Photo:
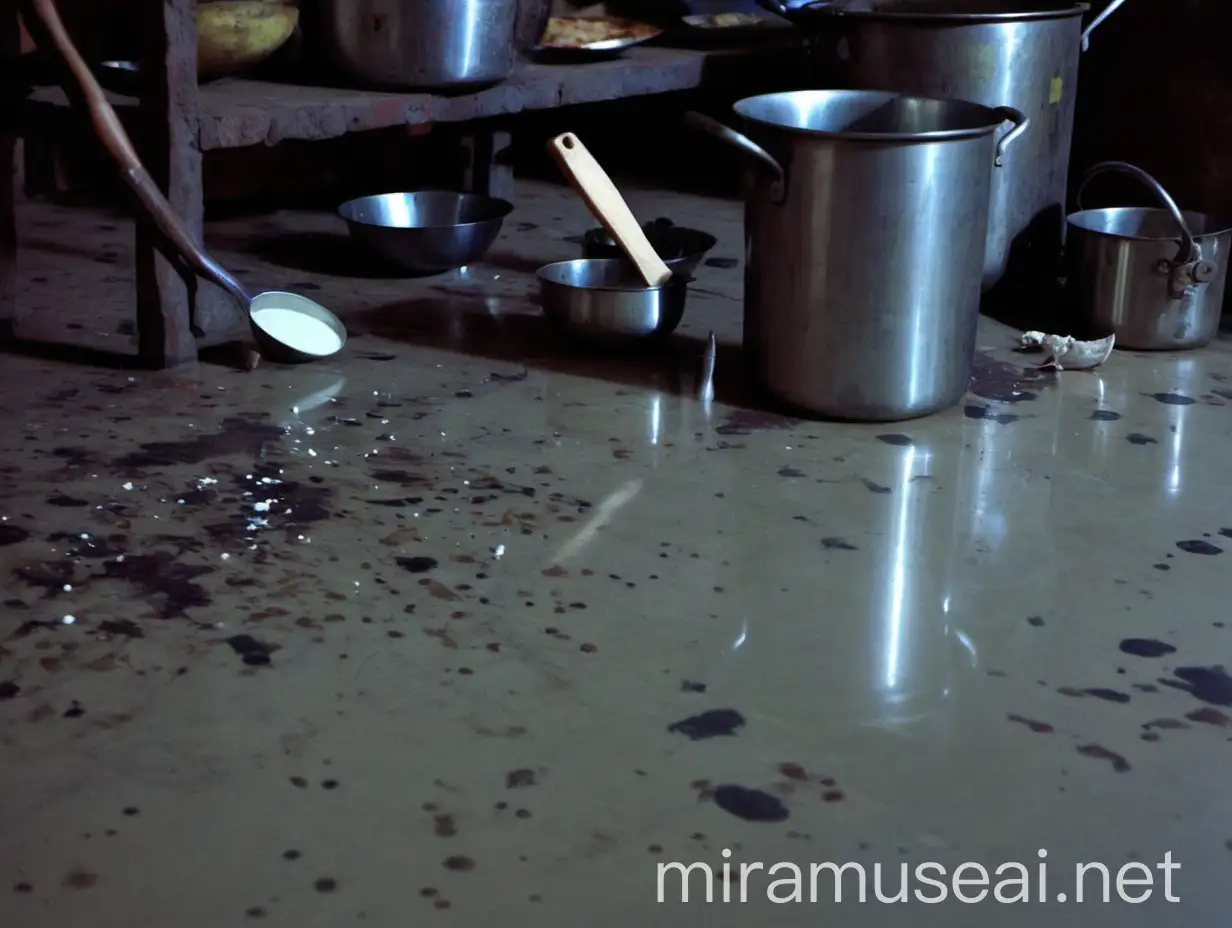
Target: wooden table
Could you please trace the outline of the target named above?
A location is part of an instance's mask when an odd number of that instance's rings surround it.
[[[423,93],[396,93],[232,79],[197,86],[195,0],[137,0],[144,23],[141,99],[113,95],[117,109],[134,111],[139,119],[138,144],[147,168],[193,231],[203,234],[202,151],[276,144],[285,140],[324,140],[352,133],[402,126],[428,128],[436,124],[465,124],[471,166],[466,175],[471,189],[508,197],[513,177],[499,157],[510,138],[496,120],[523,112],[701,88],[738,80],[758,58],[777,57],[799,48],[794,38],[747,48],[702,51],[656,47],[634,48],[616,60],[578,65],[551,65],[522,62],[509,80],[481,92],[449,97]],[[198,282],[160,250],[161,242],[148,223],[138,222],[136,260],[138,352],[145,365],[162,369],[195,359],[200,345],[229,338],[248,326],[239,309],[215,286]],[[16,250],[11,183],[6,185],[6,199],[0,199],[0,301],[0,320],[13,317],[11,278]],[[38,87],[26,105],[30,118],[63,117],[69,99],[59,87]],[[0,54],[16,43],[17,23],[11,5],[0,5]],[[14,137],[0,135],[0,171],[11,166]]]

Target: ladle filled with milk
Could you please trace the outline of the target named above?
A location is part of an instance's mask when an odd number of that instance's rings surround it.
[[[249,313],[255,337],[262,354],[271,354],[275,359],[306,360],[328,357],[338,352],[346,342],[346,329],[338,319],[318,304],[297,294],[277,291],[267,291],[256,296],[250,304]]]
[[[327,357],[341,350],[346,340],[346,329],[338,319],[324,307],[298,294],[270,290],[251,297],[238,281],[209,256],[186,228],[159,188],[148,175],[118,117],[88,65],[84,61],[65,28],[53,0],[34,0],[33,6],[46,31],[75,78],[87,106],[96,134],[121,169],[121,174],[156,227],[198,273],[222,287],[243,308],[249,320],[253,337],[262,354],[275,360],[304,361]]]

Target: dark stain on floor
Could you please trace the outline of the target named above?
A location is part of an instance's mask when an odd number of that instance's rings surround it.
[[[63,494],[56,494],[46,500],[47,505],[63,508],[77,508],[89,505],[88,501],[76,498]]]
[[[398,566],[411,573],[425,573],[437,567],[439,562],[435,559],[427,556],[400,556],[395,559]]]
[[[903,447],[912,445],[913,441],[909,436],[899,433],[891,433],[887,434],[882,434],[877,436],[877,440],[890,445]]]
[[[1126,440],[1132,444],[1141,446],[1154,444],[1158,444],[1158,440],[1142,433],[1135,432],[1127,435]]]
[[[268,445],[280,439],[285,431],[278,426],[246,418],[234,417],[222,420],[218,432],[212,435],[203,435],[181,441],[143,443],[139,450],[115,459],[112,465],[124,470],[167,467],[179,464],[198,464],[208,460],[235,455],[259,457]]]
[[[215,572],[210,566],[185,564],[177,560],[177,555],[164,551],[155,551],[149,554],[133,555],[105,562],[102,569],[104,578],[125,580],[151,601],[161,597],[161,603],[156,605],[158,617],[165,619],[187,617],[187,608],[208,606],[212,600],[205,588],[195,581],[200,577]]]
[[[970,389],[971,393],[982,399],[1012,404],[1037,400],[1038,394],[1027,389],[1028,385],[1032,387],[1054,386],[1058,378],[1054,371],[1032,368],[1021,368],[1009,363],[997,360],[980,351],[975,358]]]
[[[264,666],[270,664],[272,655],[277,649],[277,647],[266,644],[247,634],[237,634],[225,640],[236,654],[240,656],[244,664],[251,666]]]
[[[520,788],[524,788],[536,785],[536,776],[535,771],[529,768],[520,768],[511,771],[506,774],[505,782],[507,788],[511,789]]]
[[[1111,763],[1114,770],[1118,773],[1128,772],[1131,768],[1129,762],[1121,755],[1097,744],[1088,744],[1077,747],[1077,751],[1082,755],[1091,758],[1105,760]]]
[[[964,414],[967,419],[992,421],[1001,424],[1009,424],[1019,420],[1019,416],[1007,413],[994,413],[990,407],[970,404],[964,407]]]
[[[790,812],[780,799],[761,790],[735,785],[720,785],[711,792],[710,796],[719,808],[745,821],[758,822],[777,822],[787,820]]]
[[[745,409],[736,409],[727,415],[724,420],[716,429],[718,435],[749,435],[755,432],[792,429],[797,424],[795,420],[771,413]]]
[[[333,491],[319,484],[322,478],[314,476],[304,483],[286,478],[282,467],[272,460],[267,459],[254,464],[243,473],[234,477],[235,486],[240,495],[239,508],[224,521],[206,525],[206,532],[217,542],[227,542],[249,548],[254,544],[263,548],[267,529],[282,529],[288,542],[297,541],[305,526],[332,519],[333,514],[328,505]],[[189,501],[196,505],[212,504],[211,498]],[[265,555],[258,553],[258,561]]]
[[[1218,665],[1210,667],[1191,666],[1178,668],[1172,672],[1178,680],[1160,679],[1159,683],[1187,692],[1198,700],[1212,705],[1228,707],[1232,705],[1232,678],[1228,675],[1223,666]]]
[[[1094,421],[1116,421],[1122,418],[1120,413],[1110,410],[1095,410],[1089,418]]]
[[[143,638],[144,634],[140,626],[131,620],[121,619],[117,620],[105,620],[98,625],[98,630],[104,634],[132,639]]]
[[[1115,690],[1104,688],[1089,688],[1083,691],[1087,695],[1110,702],[1121,703],[1128,703],[1131,698],[1129,695]]]
[[[738,711],[731,709],[717,709],[694,715],[668,726],[668,732],[682,734],[694,741],[718,737],[734,736],[739,728],[745,725],[746,720]]]
[[[0,523],[0,547],[6,546],[23,542],[30,538],[30,532],[27,530],[18,526],[5,523]]]
[[[1180,394],[1167,392],[1143,394],[1165,405],[1183,406],[1192,405],[1197,401],[1194,398]]]
[[[1124,653],[1143,658],[1158,658],[1176,652],[1176,648],[1168,643],[1153,639],[1127,638],[1120,642],[1119,649]]]
[[[1032,732],[1039,733],[1052,733],[1055,729],[1051,724],[1031,719],[1015,714],[1010,714],[1007,718],[1011,721],[1028,727]]]
[[[893,491],[890,487],[879,484],[867,478],[861,478],[861,481],[865,488],[876,494],[889,494]]]
[[[433,816],[433,831],[436,836],[446,838],[457,836],[457,828],[454,816],[446,813],[439,813]]]
[[[822,549],[829,550],[856,551],[858,547],[848,542],[844,539],[840,537],[826,537],[821,540]]]
[[[1223,553],[1223,549],[1202,539],[1193,539],[1189,540],[1183,540],[1176,543],[1177,548],[1186,553],[1210,556],[1218,555]]]
[[[1186,718],[1192,721],[1221,728],[1227,727],[1232,721],[1225,713],[1211,707],[1204,707],[1185,714]]]

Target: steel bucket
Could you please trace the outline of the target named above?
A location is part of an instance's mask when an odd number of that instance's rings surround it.
[[[747,124],[748,137],[699,114],[688,114],[690,123],[740,147],[758,163],[747,195],[744,348],[759,386],[793,405],[826,417],[862,421],[892,421],[926,415],[956,404],[968,389],[979,310],[981,266],[994,168],[1029,122],[1012,108],[863,91],[802,91],[752,97],[734,105]],[[997,141],[995,131],[1009,120],[1017,125]]]
[[[1067,217],[1066,259],[1069,302],[1075,325],[1091,338],[1115,334],[1118,347],[1145,350],[1172,350],[1198,348],[1212,341],[1219,329],[1232,236],[1232,227],[1205,214],[1181,210],[1160,183],[1139,168],[1121,162],[1106,162],[1089,169],[1078,192],[1079,211]],[[1096,175],[1109,172],[1127,173],[1149,186],[1164,206],[1159,209],[1131,208],[1081,210],[1081,194]]]
[[[1057,280],[1059,272],[1080,53],[1093,30],[1125,1],[1115,0],[1084,30],[1082,22],[1089,5],[1058,0],[841,0],[796,4],[788,0],[760,0],[762,5],[834,44],[827,62],[835,71],[827,85],[967,100],[990,107],[1008,105],[1024,113],[1033,125],[994,178],[983,274],[985,291],[1005,282],[1002,291],[1011,295]]]

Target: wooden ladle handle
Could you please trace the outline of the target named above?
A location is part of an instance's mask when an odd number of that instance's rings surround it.
[[[64,25],[53,0],[26,0],[25,7],[32,10],[72,74],[88,108],[92,124],[99,139],[118,164],[125,179],[158,229],[196,270],[224,288],[247,309],[250,298],[234,279],[208,256],[187,229],[161,191],[148,174],[119,118],[93,73],[78,51]]]
[[[565,133],[551,140],[549,149],[572,184],[584,198],[593,214],[625,252],[650,287],[663,286],[672,276],[672,272],[657,253],[609,176],[575,135],[571,133]]]

